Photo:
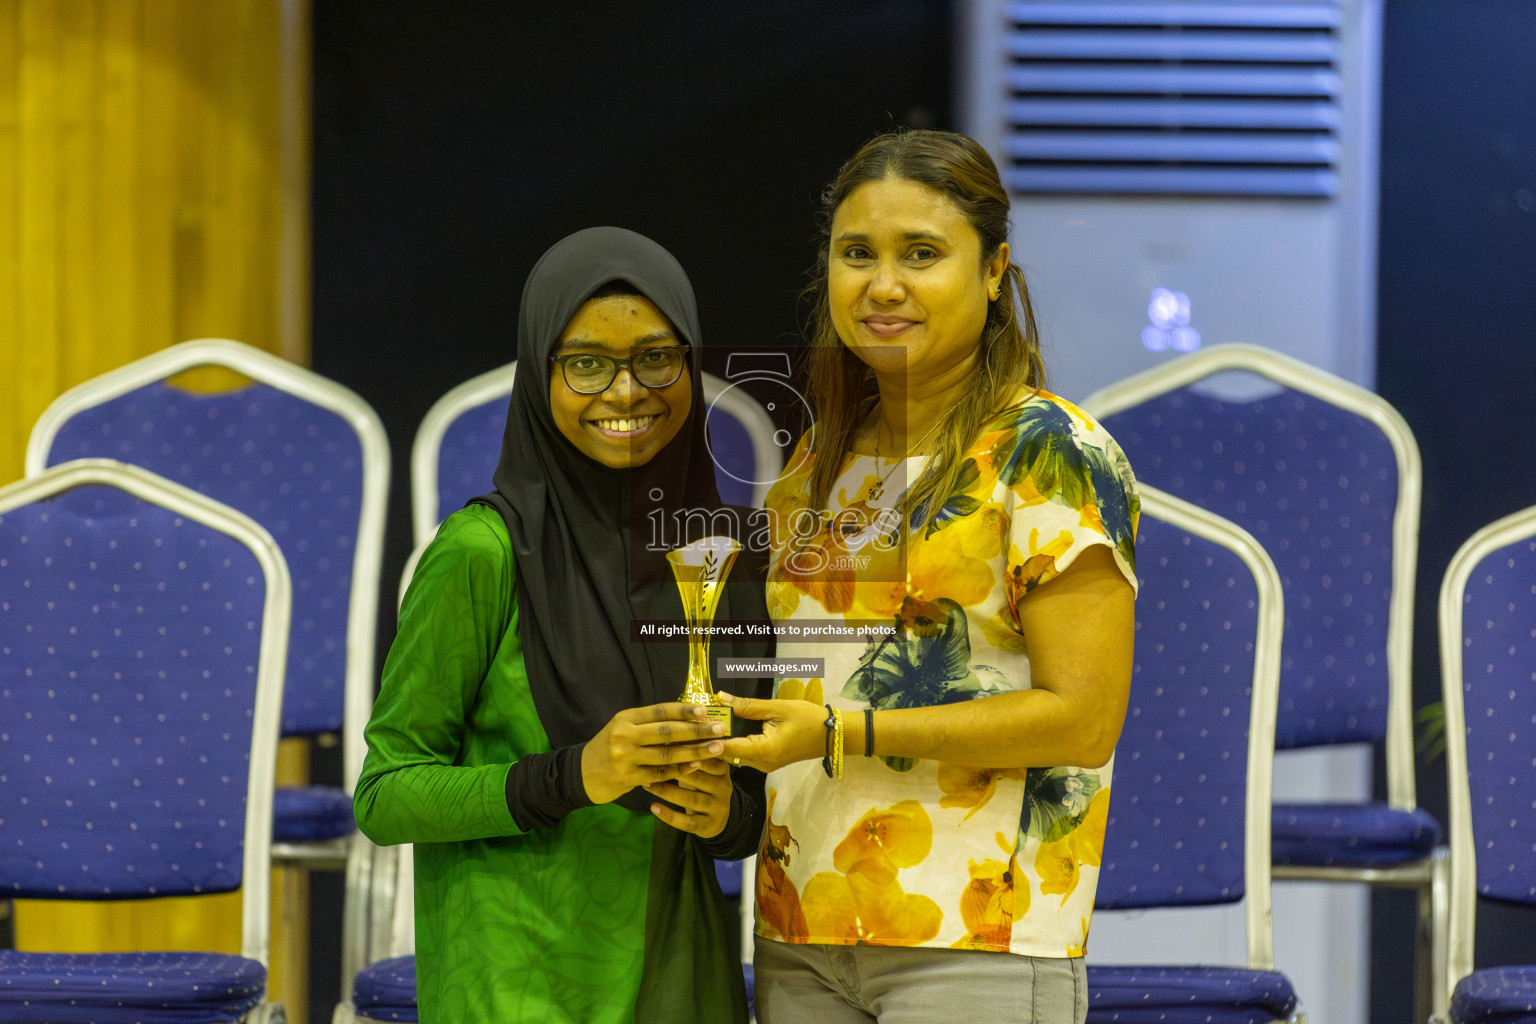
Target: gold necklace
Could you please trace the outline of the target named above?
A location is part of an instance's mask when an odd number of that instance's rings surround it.
[[[890,469],[877,479],[876,483],[871,486],[866,500],[870,502],[878,500],[884,492],[884,486],[897,467],[903,466],[907,458],[911,457],[912,453],[924,445],[943,421],[945,417],[941,415],[916,444],[908,448],[905,454],[900,457]],[[878,461],[880,457],[879,448],[879,424],[877,420],[874,442],[874,457]]]

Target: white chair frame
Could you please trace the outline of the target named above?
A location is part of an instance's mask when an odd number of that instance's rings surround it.
[[[280,548],[267,530],[241,512],[140,467],[105,459],[86,459],[67,462],[0,489],[0,513],[91,484],[116,488],[229,536],[250,550],[263,571],[265,590],[250,749],[241,880],[241,956],[270,966],[270,875],[272,859],[272,816],[276,755],[291,613],[292,583]],[[263,1001],[245,1017],[252,1024],[280,1023],[285,1017],[281,1005]]]
[[[1388,701],[1385,749],[1388,806],[1407,812],[1417,809],[1414,756],[1412,673],[1413,606],[1422,485],[1422,462],[1417,444],[1406,421],[1389,403],[1371,391],[1284,354],[1255,345],[1229,344],[1215,346],[1132,376],[1090,394],[1080,405],[1090,415],[1100,419],[1221,372],[1246,371],[1325,401],[1374,423],[1384,433],[1394,452],[1398,476],[1398,499],[1393,521],[1392,591],[1388,611],[1387,650]],[[1442,959],[1446,940],[1446,852],[1443,847],[1424,859],[1390,867],[1374,868],[1274,865],[1274,879],[1366,883],[1418,889],[1420,924],[1429,926],[1429,947],[1421,947],[1421,960],[1430,972],[1426,1012],[1444,1013],[1450,992],[1437,984],[1434,964]]]
[[[464,412],[498,398],[509,398],[517,371],[515,361],[480,374],[448,391],[428,410],[416,432],[411,455],[413,543],[419,546],[429,541],[442,521],[438,508],[438,455],[447,432]],[[715,375],[703,373],[703,390],[706,404],[717,406],[743,423],[751,439],[760,482],[753,483],[753,504],[761,507],[773,482],[783,469],[783,455],[772,439],[776,428],[765,410],[746,394]]]
[[[355,430],[361,447],[363,484],[348,614],[343,721],[343,789],[352,793],[366,750],[362,732],[373,704],[376,619],[390,470],[389,445],[381,419],[366,401],[351,390],[312,371],[242,343],[226,339],[200,339],[177,344],[81,384],[60,395],[42,414],[29,437],[25,464],[28,477],[44,472],[56,436],[71,416],[123,394],[198,366],[221,366],[287,392],[341,416]],[[347,838],[321,842],[274,844],[273,855],[277,863],[306,868],[341,868],[346,864]]]
[[[1449,935],[1443,957],[1437,959],[1437,968],[1445,973],[1438,981],[1449,992],[1473,970],[1476,910],[1476,855],[1472,820],[1465,709],[1463,695],[1463,661],[1462,648],[1464,595],[1473,570],[1491,553],[1509,545],[1536,536],[1536,505],[1495,521],[1472,535],[1452,558],[1440,589],[1438,613],[1445,726],[1450,846],[1449,889]],[[1437,1008],[1437,1019],[1448,1019],[1447,1009]]]

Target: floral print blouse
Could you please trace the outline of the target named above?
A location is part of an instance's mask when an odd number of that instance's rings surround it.
[[[1134,588],[1134,536],[1140,507],[1130,466],[1115,441],[1082,411],[1052,393],[1031,392],[993,419],[966,453],[957,487],[928,526],[920,508],[902,525],[900,499],[927,464],[923,455],[898,462],[850,453],[821,517],[806,510],[814,455],[806,437],[767,499],[775,535],[767,604],[779,630],[779,658],[824,659],[821,677],[778,679],[775,696],[829,704],[851,717],[865,710],[926,706],[977,699],[1030,686],[1030,663],[1016,610],[1024,594],[1051,581],[1091,545],[1105,544]],[[1083,956],[1103,843],[1112,768],[981,769],[909,758],[864,758],[850,751],[841,780],[827,779],[819,760],[797,762],[769,775],[769,820],[758,858],[756,935],[788,942],[949,947],[1057,957]]]

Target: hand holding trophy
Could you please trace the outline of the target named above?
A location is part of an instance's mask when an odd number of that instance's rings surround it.
[[[732,723],[732,710],[720,702],[714,690],[709,669],[710,631],[718,605],[724,580],[741,548],[740,543],[728,537],[710,536],[670,551],[666,556],[678,585],[689,633],[689,664],[686,687],[679,701],[704,706],[709,719],[723,723],[728,737]]]

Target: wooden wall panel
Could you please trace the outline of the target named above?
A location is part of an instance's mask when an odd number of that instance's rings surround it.
[[[231,337],[302,361],[307,359],[307,280],[292,272],[306,247],[294,244],[292,225],[308,223],[303,174],[284,173],[295,152],[307,154],[307,112],[284,100],[287,74],[308,75],[284,31],[308,31],[301,0],[0,0],[0,483],[20,477],[26,436],[41,409],[65,388],[177,341],[206,336]]]
[[[0,0],[0,484],[21,478],[27,437],[37,416],[64,389],[176,342],[199,337],[232,337],[302,362],[308,358],[308,0]],[[17,948],[71,950],[195,948],[239,952],[238,895],[142,904],[16,904]],[[273,983],[294,1021],[304,1019],[303,964],[308,945],[302,934],[274,935]],[[274,908],[273,919],[308,928],[297,899]],[[284,772],[302,782],[303,752],[285,743]]]

